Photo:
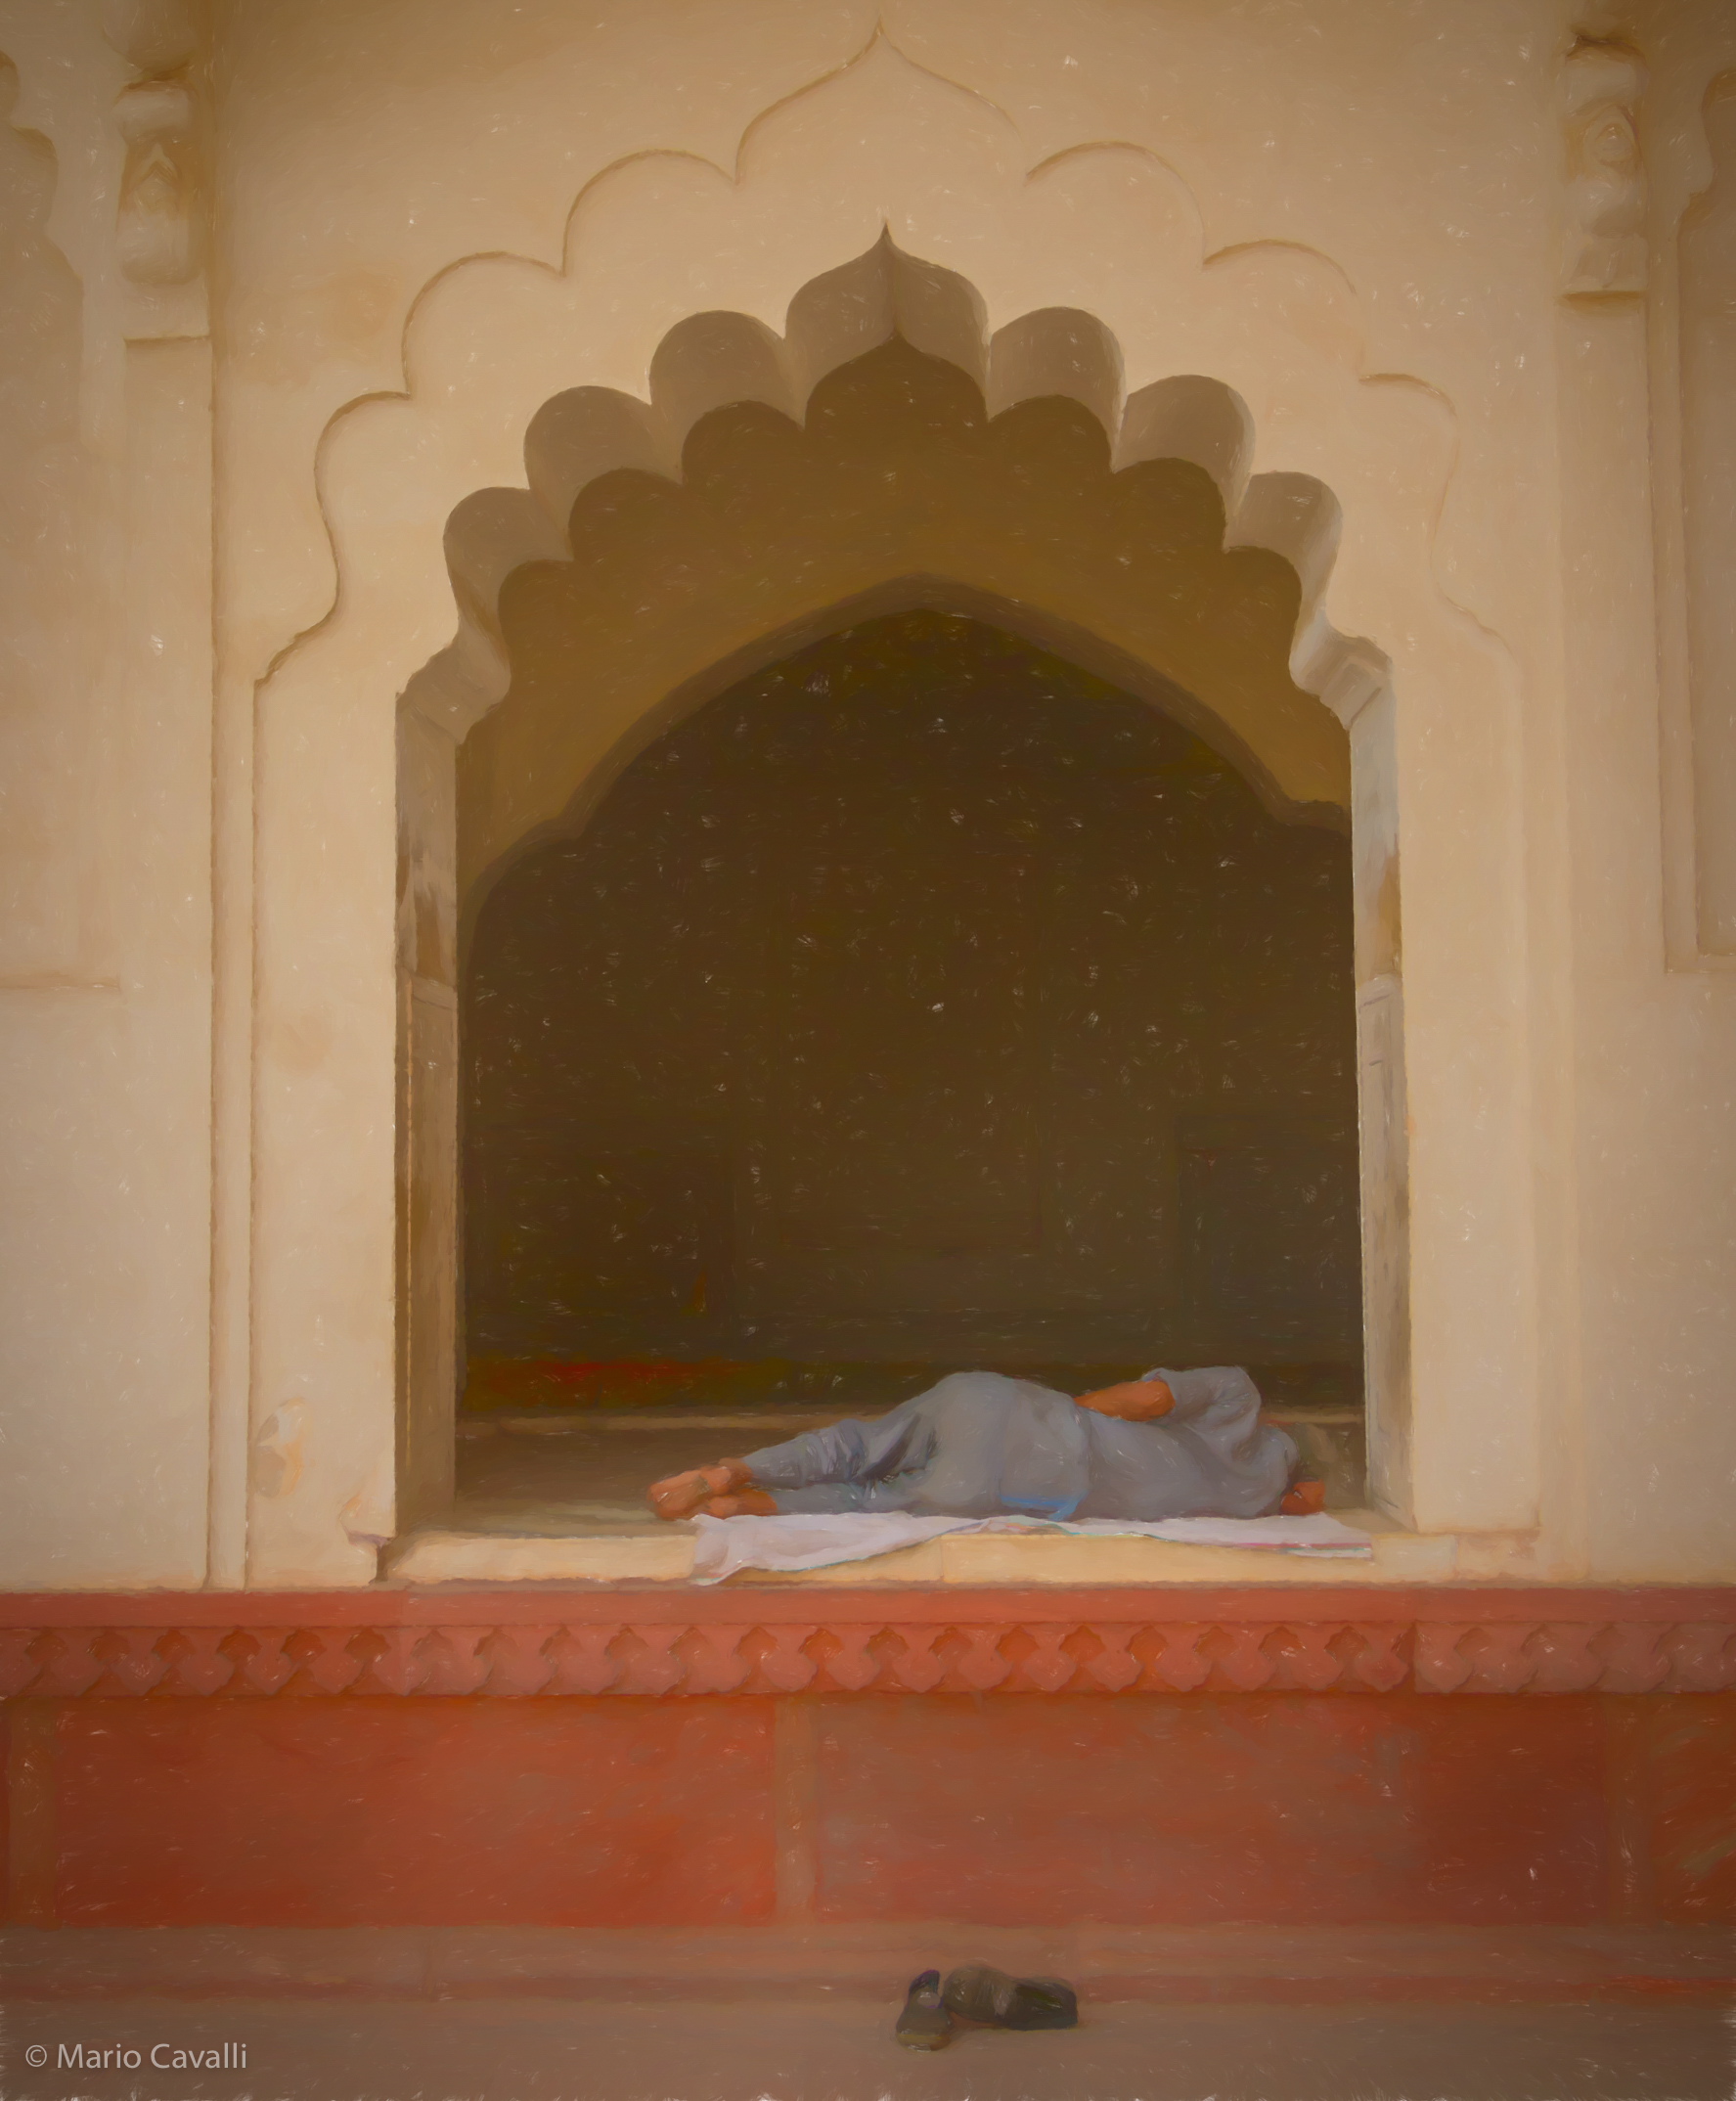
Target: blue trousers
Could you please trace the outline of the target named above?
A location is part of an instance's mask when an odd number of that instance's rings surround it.
[[[780,1514],[897,1511],[927,1515],[989,1516],[1006,1514],[1067,1517],[1078,1506],[1089,1483],[1088,1438],[1073,1399],[1041,1386],[991,1372],[954,1373],[872,1422],[849,1418],[746,1455],[755,1483],[771,1492]]]

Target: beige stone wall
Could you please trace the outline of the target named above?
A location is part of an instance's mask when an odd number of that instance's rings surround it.
[[[534,504],[466,499],[526,484],[525,435],[547,401],[589,385],[650,404],[627,433],[668,469],[743,337],[652,372],[659,344],[694,313],[734,309],[787,345],[733,383],[798,413],[825,344],[786,330],[800,289],[892,240],[975,291],[980,378],[995,402],[1062,387],[1124,444],[1210,455],[1236,533],[1294,561],[1305,583],[1292,672],[1353,724],[1366,899],[1379,900],[1385,830],[1402,842],[1402,991],[1365,913],[1365,1041],[1403,1044],[1412,1396],[1400,1491],[1420,1525],[1512,1539],[1513,1566],[1628,1576],[1731,1573],[1731,980],[1699,913],[1703,832],[1721,791],[1696,746],[1680,431],[1722,400],[1716,365],[1683,388],[1678,223],[1711,179],[1705,95],[1736,60],[1726,10],[1679,0],[1587,26],[1635,46],[1580,53],[1555,6],[1486,0],[1428,15],[1324,0],[1259,21],[1222,10],[908,2],[883,21],[859,5],[682,6],[220,4],[191,60],[146,7],[0,6],[0,46],[21,72],[9,179],[44,326],[1,342],[9,400],[45,401],[30,476],[8,482],[9,729],[34,827],[9,837],[4,1011],[15,1070],[6,1200],[10,1445],[8,1583],[366,1582],[393,1525],[399,1461],[438,1493],[425,1443],[398,1444],[400,1216],[418,1170],[398,1101],[407,998],[438,1048],[441,979],[401,947],[403,867],[441,864],[440,745],[419,786],[436,836],[399,837],[400,694],[451,738],[505,693],[494,598],[518,561],[563,558],[565,511],[607,446],[543,423]],[[1136,429],[1122,405],[1187,375],[1232,389],[1247,426],[1227,445],[1202,403]],[[1021,317],[1054,307],[1083,315],[1070,350]]]

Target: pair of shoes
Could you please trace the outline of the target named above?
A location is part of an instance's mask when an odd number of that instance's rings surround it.
[[[924,1971],[911,1983],[905,2007],[894,2026],[897,2038],[907,2048],[932,2050],[947,2046],[953,2037],[955,2020],[1023,2031],[1074,2028],[1078,2023],[1077,1995],[1072,1987],[1060,1980],[1042,1978],[1017,1979],[984,1964],[965,1964],[952,1970],[943,1984],[939,1970]]]

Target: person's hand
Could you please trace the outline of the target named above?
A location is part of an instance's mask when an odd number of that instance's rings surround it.
[[[1120,1383],[1076,1397],[1076,1406],[1119,1419],[1134,1421],[1151,1420],[1168,1413],[1174,1407],[1174,1393],[1163,1380],[1141,1380]]]
[[[730,1496],[747,1487],[751,1480],[750,1471],[739,1458],[726,1458],[705,1467],[686,1471],[656,1481],[646,1490],[646,1499],[654,1513],[663,1520],[674,1521],[690,1518],[715,1498]]]

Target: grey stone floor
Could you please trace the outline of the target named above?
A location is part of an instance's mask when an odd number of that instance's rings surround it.
[[[905,2052],[890,2037],[891,2007],[812,1988],[779,2002],[516,1998],[423,2001],[325,1998],[14,2002],[0,2040],[0,2098],[11,2101],[1728,2101],[1736,2092],[1736,2028],[1727,2012],[1706,2006],[1169,2006],[1125,2001],[1093,2008],[1079,2031],[1030,2036],[973,2030],[931,2058]],[[211,2047],[226,2040],[247,2045],[245,2074],[55,2070],[61,2045],[126,2047]],[[48,2070],[29,2069],[30,2050],[48,2050]]]

